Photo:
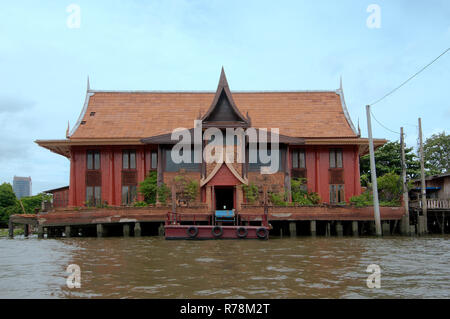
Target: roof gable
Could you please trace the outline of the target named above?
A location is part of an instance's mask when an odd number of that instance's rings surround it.
[[[227,127],[249,127],[250,123],[249,119],[244,117],[239,110],[235,103],[231,93],[229,87],[223,67],[222,68],[218,86],[210,108],[202,118],[203,124],[204,126]]]

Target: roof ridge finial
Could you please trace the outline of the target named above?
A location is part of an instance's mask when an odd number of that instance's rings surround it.
[[[90,91],[90,85],[89,74],[87,77],[87,91]]]
[[[68,124],[66,132],[66,138],[69,138],[70,136],[70,121],[68,121]]]
[[[342,91],[343,91],[342,76],[341,74],[340,77],[340,85],[339,89]]]
[[[361,135],[361,131],[359,121],[359,116],[358,119],[358,134],[359,138]]]

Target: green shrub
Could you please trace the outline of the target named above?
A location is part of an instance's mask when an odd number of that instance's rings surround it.
[[[144,207],[149,206],[147,205],[149,204],[144,201],[137,201],[133,203],[133,207]]]
[[[306,178],[292,178],[291,181],[291,188],[292,202],[301,205],[316,205],[320,203],[320,197],[317,193],[313,192],[308,192],[306,186],[306,182],[307,182]]]
[[[350,199],[350,204],[354,205],[357,207],[362,207],[369,206],[373,205],[373,197],[369,190],[357,196],[352,196]]]
[[[251,204],[253,204],[258,200],[259,196],[259,191],[258,186],[253,183],[251,183],[248,185],[243,184],[242,187],[242,188],[244,192],[244,196],[247,202]]]
[[[138,190],[140,194],[144,196],[144,199],[145,203],[150,204],[155,204],[156,202],[158,192],[157,179],[157,175],[156,171],[151,171],[146,177],[143,182],[140,183],[139,186]]]
[[[285,200],[285,194],[275,193],[269,193],[269,199],[271,203],[275,206],[288,206],[290,203],[286,201]]]
[[[157,187],[157,195],[158,201],[165,204],[166,202],[167,204],[168,199],[171,195],[171,191],[169,187],[165,184],[164,183]]]
[[[196,200],[197,197],[199,192],[199,185],[197,181],[188,178],[184,175],[177,175],[174,179],[177,190],[177,199],[183,200],[184,201],[188,204]]]
[[[402,186],[402,180],[400,176],[392,172],[390,172],[378,178],[377,179],[379,199],[382,201],[390,202],[392,201],[399,200],[401,196],[403,191]]]

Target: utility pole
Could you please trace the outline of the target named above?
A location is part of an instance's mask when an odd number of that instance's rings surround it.
[[[406,173],[406,164],[405,149],[404,136],[403,127],[400,128],[401,132],[401,138],[400,136],[401,144],[401,156],[402,174],[403,196],[404,205],[405,211],[403,230],[405,234],[409,234],[410,230],[409,223],[409,202],[408,191]]]
[[[421,177],[421,198],[422,206],[423,218],[423,222],[424,224],[422,229],[426,233],[428,232],[427,225],[427,213],[426,192],[426,185],[425,178],[424,163],[424,159],[423,142],[422,133],[421,118],[418,119],[419,129],[419,138],[420,143],[419,145],[420,151],[420,155]]]
[[[378,190],[377,183],[376,170],[374,154],[374,147],[373,142],[372,131],[370,111],[370,105],[366,105],[366,110],[368,130],[369,148],[370,158],[370,162],[371,176],[373,193],[374,209],[374,215],[376,230],[377,237],[382,235],[381,227],[380,212],[378,196]]]

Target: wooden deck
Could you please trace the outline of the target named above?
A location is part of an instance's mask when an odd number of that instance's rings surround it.
[[[57,210],[45,213],[38,213],[37,218],[39,225],[46,226],[81,225],[94,224],[123,223],[134,222],[164,222],[167,218],[167,214],[171,209],[167,207],[116,207],[118,208],[74,209]],[[341,221],[369,221],[374,220],[373,211],[373,207],[367,207],[359,208],[351,206],[312,206],[310,207],[304,206],[298,207],[268,207],[268,217],[269,221],[273,220],[280,221],[295,221],[318,220]],[[180,221],[188,221],[192,222],[209,221],[212,215],[205,207],[177,207],[177,214]],[[245,221],[260,221],[264,213],[264,207],[260,206],[245,206],[238,212],[241,219]],[[401,207],[380,207],[381,220],[399,220],[404,214],[404,209]]]

